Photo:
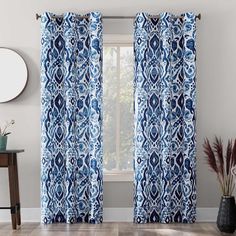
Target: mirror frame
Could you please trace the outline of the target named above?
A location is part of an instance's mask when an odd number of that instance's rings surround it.
[[[0,101],[0,104],[2,104],[10,102],[13,100],[14,100],[20,96],[24,91],[28,83],[29,73],[29,71],[25,60],[21,54],[19,53],[14,49],[6,47],[0,47],[0,49],[6,49],[12,51],[18,55],[23,61],[26,69],[26,80],[25,84],[20,93],[15,96],[12,98],[6,101]]]

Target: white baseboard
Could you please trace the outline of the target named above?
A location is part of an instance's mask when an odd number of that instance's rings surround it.
[[[40,216],[41,212],[40,208],[21,208],[21,216],[22,222],[40,222]],[[0,222],[10,222],[11,220],[10,210],[0,210]]]
[[[104,208],[103,219],[104,217],[104,222],[133,222],[133,208]]]
[[[197,208],[197,222],[216,222],[217,218],[218,210],[218,208]]]
[[[104,221],[107,222],[132,222],[133,220],[133,208],[104,208]],[[218,212],[218,208],[197,208],[197,222],[216,222]]]
[[[133,208],[104,208],[104,222],[133,222]],[[216,222],[218,208],[197,208],[197,222]],[[21,214],[22,222],[40,222],[40,208],[22,208],[21,210]],[[10,222],[11,220],[10,215],[10,211],[8,210],[0,210],[0,222]]]

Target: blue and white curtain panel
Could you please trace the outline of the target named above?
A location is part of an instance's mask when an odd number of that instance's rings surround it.
[[[72,223],[81,222],[98,223],[102,222],[103,198],[102,153],[102,55],[102,27],[101,14],[96,12],[92,12],[83,17],[73,13],[67,13],[59,17],[51,13],[43,13],[41,20],[42,33],[41,44],[41,155],[41,204],[42,214],[41,221],[46,224],[60,222]]]
[[[159,18],[151,18],[147,13],[138,13],[135,20],[134,44],[135,60],[135,80],[134,84],[135,90],[135,153],[134,168],[135,172],[134,217],[134,222],[141,223],[159,222],[164,223],[178,222],[187,223],[193,223],[196,218],[196,154],[195,123],[196,117],[195,113],[196,75],[196,47],[195,42],[196,30],[195,15],[192,13],[184,13],[180,19],[169,13],[161,13]]]

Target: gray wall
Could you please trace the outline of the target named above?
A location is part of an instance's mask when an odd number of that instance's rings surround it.
[[[236,46],[235,40],[236,36],[235,18],[236,6],[235,0],[159,0],[151,0],[147,1],[137,0],[116,1],[112,0],[83,0],[77,1],[59,0],[55,1],[41,0],[0,0],[0,46],[13,48],[23,56],[27,63],[29,70],[29,83],[24,93],[18,98],[10,103],[0,104],[0,121],[15,119],[16,123],[13,129],[13,133],[9,138],[9,148],[25,148],[25,153],[19,156],[20,195],[21,194],[22,207],[31,208],[40,206],[40,128],[39,124],[40,118],[40,92],[39,67],[40,35],[40,22],[35,20],[35,12],[41,13],[47,11],[58,13],[69,11],[84,13],[94,10],[100,11],[105,15],[134,15],[141,10],[154,14],[164,11],[169,11],[177,14],[190,10],[196,13],[202,12],[202,20],[197,23],[197,43],[198,47],[197,60],[198,71],[197,86],[198,90],[197,95],[197,165],[198,207],[217,207],[220,196],[219,188],[214,175],[208,169],[203,160],[202,145],[204,137],[212,137],[216,134],[225,139],[236,136],[236,68],[235,64]],[[119,183],[105,183],[105,192],[104,201],[105,207],[132,207],[132,183]],[[105,33],[132,33],[132,21],[108,21],[104,22]],[[6,170],[0,169],[0,204],[6,204],[8,200],[8,182]]]

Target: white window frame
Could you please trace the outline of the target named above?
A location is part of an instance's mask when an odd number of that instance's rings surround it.
[[[103,176],[104,182],[133,182],[134,176],[134,171],[125,171],[120,170],[120,171],[115,170],[111,171],[105,171],[104,169]],[[103,37],[103,45],[106,46],[118,46],[116,45],[125,46],[129,46],[133,44],[133,35],[128,35],[108,34],[104,34]]]

